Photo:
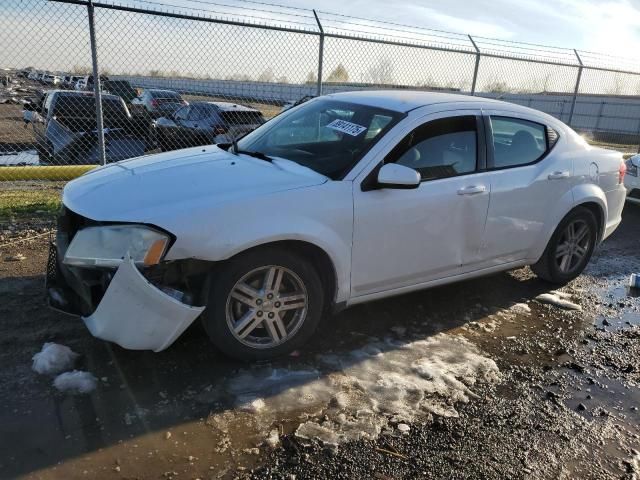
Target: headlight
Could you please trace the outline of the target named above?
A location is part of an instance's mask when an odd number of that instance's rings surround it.
[[[165,234],[147,227],[132,225],[115,225],[90,227],[78,231],[67,250],[63,262],[67,265],[117,267],[128,252],[136,264],[153,265],[158,263],[164,254],[170,238]]]

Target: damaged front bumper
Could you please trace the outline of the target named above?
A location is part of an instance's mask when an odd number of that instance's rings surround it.
[[[198,307],[185,304],[164,292],[146,279],[129,256],[122,262],[113,275],[109,274],[108,285],[94,311],[88,315],[82,298],[87,296],[87,287],[59,260],[56,245],[51,243],[47,274],[47,293],[50,306],[69,314],[80,315],[91,333],[98,338],[116,343],[126,349],[162,351],[172,344],[203,311],[205,307]]]

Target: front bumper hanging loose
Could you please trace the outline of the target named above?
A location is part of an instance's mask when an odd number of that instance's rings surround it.
[[[162,351],[172,344],[203,311],[205,307],[198,307],[185,304],[168,295],[149,282],[136,267],[131,257],[127,256],[118,268],[103,297],[93,314],[82,318],[88,329],[95,337],[113,342],[127,349]]]
[[[145,278],[138,269],[129,255],[120,264],[96,308],[90,310],[91,314],[82,315],[89,308],[83,300],[90,293],[85,284],[60,263],[56,245],[51,242],[46,281],[46,287],[49,304],[54,309],[76,316],[81,316],[91,334],[98,338],[113,342],[127,349],[161,351],[170,346],[206,308],[188,305],[163,292]]]

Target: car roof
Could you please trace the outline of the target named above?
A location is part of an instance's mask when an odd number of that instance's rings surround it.
[[[173,93],[172,94],[180,95],[179,93],[173,90],[165,89],[146,88],[143,90],[150,92]]]
[[[481,108],[481,104],[487,106],[492,106],[496,108],[507,106],[511,109],[516,108],[525,111],[532,111],[531,109],[514,104],[501,101],[468,95],[436,92],[404,90],[361,90],[363,91],[344,92],[327,95],[328,97],[343,101],[368,105],[398,112],[406,113],[417,108],[436,104],[451,103],[478,103],[478,108]]]
[[[58,90],[53,90],[46,92],[50,94],[56,93],[60,95],[69,96],[92,97],[94,97],[94,93],[87,91],[80,91]],[[101,98],[104,99],[111,100],[115,99],[119,99],[121,98],[117,95],[101,93]]]
[[[216,106],[219,110],[224,111],[235,111],[256,112],[260,112],[257,109],[243,105],[235,104],[230,102],[208,101],[201,101],[197,102],[191,102],[191,106],[200,104],[204,105],[206,104]]]

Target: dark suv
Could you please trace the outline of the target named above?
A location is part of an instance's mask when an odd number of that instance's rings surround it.
[[[30,117],[36,139],[36,147],[42,163],[61,165],[70,164],[98,164],[99,160],[95,98],[91,92],[73,92],[61,90],[54,90],[46,93],[41,107]],[[143,155],[150,142],[147,137],[149,128],[143,123],[132,118],[123,100],[119,96],[104,94],[102,98],[102,103],[106,159],[110,162]]]

